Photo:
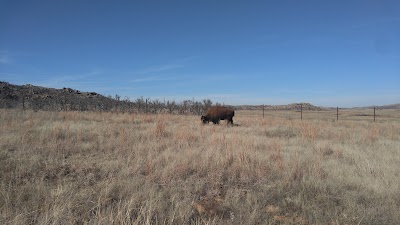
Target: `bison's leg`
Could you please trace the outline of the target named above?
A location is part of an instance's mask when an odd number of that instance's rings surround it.
[[[229,123],[233,125],[233,117],[229,117],[227,120],[227,124],[229,124]]]
[[[207,116],[202,116],[201,119],[204,125],[205,124],[207,123],[208,125],[209,121],[209,118],[205,117]]]
[[[211,121],[215,124],[218,124],[219,125],[220,120],[218,119],[214,119]]]

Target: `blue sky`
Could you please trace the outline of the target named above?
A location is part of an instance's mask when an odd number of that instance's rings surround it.
[[[0,80],[16,84],[31,84],[56,88],[69,87],[83,91],[95,91],[101,94],[127,96],[134,100],[140,96],[163,100],[202,99],[208,98],[214,101],[229,104],[284,104],[296,102],[309,102],[316,105],[346,107],[400,103],[400,1],[248,1],[59,1],[34,1],[0,0]]]

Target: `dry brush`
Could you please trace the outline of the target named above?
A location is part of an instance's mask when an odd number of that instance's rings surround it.
[[[267,115],[264,119],[248,116],[246,112],[238,111],[234,119],[238,126],[214,125],[202,125],[199,117],[162,114],[157,115],[90,112],[38,112],[1,109],[0,117],[0,224],[192,224],[395,224],[399,222],[400,194],[400,153],[400,121],[395,120],[375,123],[362,121],[303,121]]]

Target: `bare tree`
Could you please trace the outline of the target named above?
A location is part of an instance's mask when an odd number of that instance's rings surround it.
[[[207,111],[209,107],[210,108],[212,105],[212,101],[209,99],[204,99],[203,102],[203,111]]]
[[[177,108],[177,104],[176,104],[175,100],[171,101],[167,101],[167,105],[166,105],[169,112],[169,113],[173,113],[176,108]]]

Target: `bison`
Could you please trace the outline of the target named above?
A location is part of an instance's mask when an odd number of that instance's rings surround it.
[[[207,123],[212,122],[215,124],[219,124],[219,121],[222,120],[227,120],[227,123],[231,123],[233,126],[233,122],[234,110],[230,108],[220,106],[216,106],[208,109],[207,113],[201,117],[201,119],[204,124]]]

